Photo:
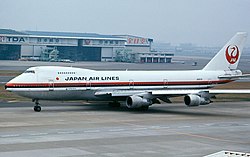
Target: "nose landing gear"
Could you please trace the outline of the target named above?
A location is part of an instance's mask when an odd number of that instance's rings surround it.
[[[33,102],[35,102],[34,111],[36,112],[40,112],[41,111],[41,107],[39,103],[39,100],[38,99],[34,99]]]

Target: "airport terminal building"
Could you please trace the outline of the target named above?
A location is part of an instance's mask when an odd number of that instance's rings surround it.
[[[0,60],[16,60],[20,59],[47,60],[51,60],[57,58],[64,59],[68,59],[74,61],[116,61],[118,56],[125,53],[134,54],[146,52],[147,53],[151,51],[151,44],[153,41],[153,39],[146,38],[128,35],[104,35],[93,33],[82,33],[60,32],[31,31],[19,31],[8,29],[0,29]],[[132,60],[135,62],[140,62],[140,58],[137,60]]]

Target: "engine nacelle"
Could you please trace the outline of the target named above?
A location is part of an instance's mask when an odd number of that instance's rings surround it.
[[[200,97],[200,96],[192,94],[188,95],[187,94],[184,98],[184,101],[186,105],[190,107],[194,106],[205,105],[210,103],[211,102],[209,98]]]
[[[139,96],[134,95],[132,96],[127,97],[126,102],[126,106],[129,108],[139,108],[144,106],[148,106],[152,105],[152,100],[150,99],[143,98]]]

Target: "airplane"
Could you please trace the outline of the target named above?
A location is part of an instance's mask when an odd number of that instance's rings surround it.
[[[148,110],[149,106],[156,103],[160,103],[160,100],[167,103],[171,103],[170,97],[184,96],[184,101],[186,105],[190,107],[209,104],[211,103],[216,94],[231,93],[250,93],[250,90],[221,90],[211,89],[212,87],[234,81],[241,78],[250,77],[250,74],[244,74],[239,70],[237,68],[242,52],[243,46],[247,37],[247,32],[237,32],[226,44],[209,62],[203,69],[199,70],[162,71],[100,71],[72,67],[52,66],[40,66],[28,68],[25,72],[11,80],[5,85],[5,89],[24,97],[31,98],[35,102],[34,111],[39,112],[41,111],[40,100],[76,100],[99,101],[111,101],[110,106],[120,106],[120,102],[125,100],[127,108],[135,108],[143,110]]]

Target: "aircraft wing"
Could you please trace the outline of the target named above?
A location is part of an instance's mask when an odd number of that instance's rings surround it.
[[[104,96],[119,97],[123,97],[135,95],[142,95],[149,94],[153,96],[159,96],[163,95],[171,97],[172,96],[181,96],[191,94],[207,93],[215,95],[216,94],[250,94],[250,90],[246,89],[196,89],[188,90],[190,89],[178,90],[174,90],[168,89],[170,90],[119,90],[101,91],[97,91],[95,94],[95,96]]]
[[[192,94],[196,94],[202,92],[208,92],[208,90],[199,90],[201,89],[197,90],[193,89],[195,90],[184,89],[186,90],[154,90],[151,92],[153,96],[154,95],[166,95],[170,96],[172,95],[176,96],[181,95],[179,96],[183,95]]]
[[[178,96],[189,94],[195,94],[200,92],[204,90],[111,90],[109,91],[97,91],[95,94],[95,96],[104,96],[119,97],[123,97],[135,95],[140,95],[151,94],[153,96],[167,95],[170,96]]]

